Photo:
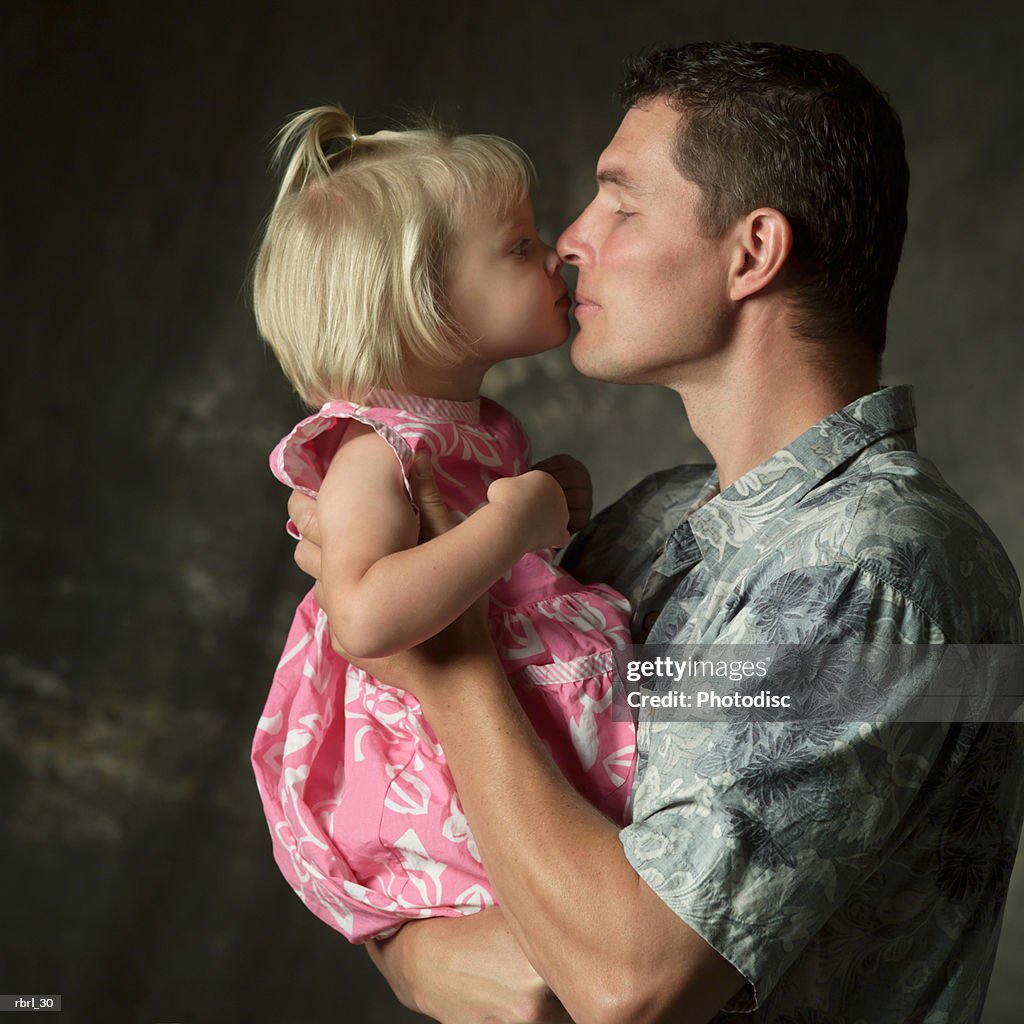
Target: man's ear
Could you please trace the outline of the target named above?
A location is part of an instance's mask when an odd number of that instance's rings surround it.
[[[729,297],[736,302],[762,290],[778,276],[790,254],[793,241],[792,228],[787,218],[780,212],[772,208],[758,208],[745,216],[735,227],[736,249],[729,270]]]

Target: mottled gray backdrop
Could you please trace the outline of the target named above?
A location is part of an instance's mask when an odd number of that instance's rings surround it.
[[[325,101],[342,100],[372,132],[410,106],[454,117],[463,128],[507,134],[534,155],[541,177],[536,206],[549,240],[591,196],[594,159],[620,116],[612,99],[622,57],[647,42],[761,37],[845,52],[889,95],[904,119],[912,172],[909,240],[894,299],[886,379],[917,384],[921,446],[1001,536],[1017,566],[1024,565],[1022,446],[1021,230],[1024,223],[1024,28],[1017,3],[977,3],[968,17],[958,3],[782,2],[395,3],[199,4],[46,2],[3,4],[4,144],[4,343],[2,581],[0,993],[62,993],[66,1021],[359,1022],[407,1020],[365,958],[304,910],[276,873],[247,760],[249,741],[293,605],[303,589],[283,528],[285,493],[268,472],[265,453],[301,411],[256,336],[245,298],[245,271],[274,187],[266,172],[269,136],[290,112]],[[673,394],[595,384],[573,376],[564,351],[497,369],[487,387],[523,417],[541,454],[568,449],[590,462],[602,502],[656,467],[702,457]],[[1014,999],[1024,947],[1024,886],[1018,873],[985,1021],[1019,1021]]]

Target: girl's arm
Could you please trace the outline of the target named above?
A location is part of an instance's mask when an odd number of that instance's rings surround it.
[[[568,513],[561,488],[548,474],[536,471],[495,481],[488,490],[488,503],[446,534],[418,545],[417,523],[404,488],[400,467],[389,445],[368,426],[352,422],[328,469],[319,497],[318,512],[323,540],[321,597],[335,642],[355,658],[378,658],[404,650],[437,633],[456,618],[528,551],[565,544]]]

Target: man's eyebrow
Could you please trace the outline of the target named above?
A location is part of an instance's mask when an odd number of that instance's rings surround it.
[[[623,169],[613,167],[602,169],[597,173],[596,178],[598,184],[610,184],[633,192],[642,193],[650,191],[642,186]]]

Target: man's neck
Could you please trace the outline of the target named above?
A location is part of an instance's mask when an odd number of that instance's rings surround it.
[[[751,338],[728,349],[714,367],[705,367],[675,388],[683,401],[692,430],[714,458],[722,491],[827,416],[879,387],[876,359],[866,347],[852,342],[811,342],[769,332],[766,336]]]

